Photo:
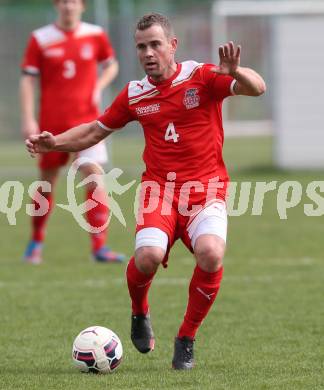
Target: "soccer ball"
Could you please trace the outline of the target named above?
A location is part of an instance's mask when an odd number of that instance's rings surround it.
[[[103,373],[102,374],[110,373],[118,367],[122,360],[123,350],[121,342],[118,336],[114,332],[107,328],[99,326],[92,326],[81,331],[74,341],[72,351],[72,358],[75,365],[81,372]]]

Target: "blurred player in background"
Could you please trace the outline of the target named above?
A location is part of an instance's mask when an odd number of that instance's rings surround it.
[[[141,208],[137,222],[135,252],[128,265],[126,274],[132,305],[131,339],[138,351],[145,353],[153,350],[155,341],[149,314],[148,292],[159,265],[166,265],[169,250],[179,237],[195,256],[196,264],[190,284],[187,310],[175,340],[172,364],[175,369],[190,369],[194,366],[193,347],[196,332],[212,306],[221,285],[227,229],[227,217],[225,201],[229,178],[222,158],[223,132],[221,108],[223,100],[230,95],[260,96],[265,90],[265,84],[261,76],[251,69],[239,66],[241,49],[230,42],[219,48],[219,66],[188,61],[176,63],[174,58],[177,47],[177,40],[168,19],[158,14],[145,15],[138,23],[135,33],[135,41],[139,60],[147,76],[139,81],[132,81],[124,88],[104,114],[97,121],[79,126],[59,136],[45,132],[26,141],[27,148],[31,154],[50,150],[77,151],[89,147],[132,120],[137,120],[143,126],[146,144],[144,154],[146,169],[143,175]],[[158,207],[149,208],[152,203]],[[156,183],[154,191],[151,183]]]
[[[22,64],[22,75],[20,84],[22,127],[22,131],[25,138],[37,133],[41,130],[49,129],[55,134],[60,134],[69,128],[85,122],[93,121],[99,114],[98,107],[103,89],[113,81],[118,73],[118,63],[109,39],[101,27],[80,21],[86,5],[84,0],[55,0],[54,5],[57,12],[57,18],[56,22],[40,28],[32,32]],[[45,197],[49,203],[48,212],[42,216],[33,216],[32,221],[32,236],[25,253],[24,258],[28,263],[40,263],[42,259],[42,249],[46,228],[46,224],[54,202],[54,191],[60,169],[69,161],[69,153],[65,152],[54,151],[42,155],[39,160],[40,179],[51,183],[51,192],[42,192],[39,187],[35,197],[35,208],[39,207],[37,200],[41,201]],[[96,200],[97,205],[86,213],[88,222],[93,228],[103,226],[108,217],[109,212],[104,184],[101,178],[95,182],[89,182],[86,187],[86,198]],[[94,259],[100,262],[118,262],[123,260],[124,256],[110,250],[106,245],[106,229],[100,233],[91,233],[92,251]],[[99,164],[107,163],[107,151],[104,141],[92,147],[81,152],[79,156],[86,157]],[[39,115],[39,121],[36,120],[34,104],[35,96],[35,84],[36,78],[39,83],[40,94]],[[80,168],[84,176],[101,173],[95,164],[85,164]],[[96,69],[99,63],[102,69],[100,77]]]

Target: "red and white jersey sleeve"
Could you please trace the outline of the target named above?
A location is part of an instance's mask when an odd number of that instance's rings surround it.
[[[217,68],[214,64],[205,64],[201,70],[203,80],[205,81],[207,85],[212,97],[216,100],[222,100],[229,96],[234,95],[234,85],[236,81],[232,76],[226,75],[221,75],[214,72],[211,70]]]
[[[41,54],[42,56],[41,50],[38,43],[37,42],[36,38],[32,35],[31,35],[28,42],[24,55],[21,67],[22,67],[23,72],[32,75],[38,75],[40,71],[41,63]]]
[[[98,62],[102,63],[107,64],[111,63],[115,58],[115,52],[111,43],[108,35],[103,31],[102,32],[98,37],[98,49],[97,58]]]
[[[114,129],[118,129],[124,127],[128,123],[135,119],[131,112],[129,108],[128,97],[128,84],[114,100],[110,107],[106,109],[105,113],[98,118],[97,122],[99,126],[107,130]]]

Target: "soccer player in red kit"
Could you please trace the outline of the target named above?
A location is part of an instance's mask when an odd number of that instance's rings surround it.
[[[56,23],[47,25],[36,30],[32,33],[27,46],[22,64],[22,74],[20,89],[21,94],[22,126],[23,135],[27,138],[34,134],[39,133],[39,129],[50,129],[53,134],[59,134],[76,125],[96,119],[99,115],[98,106],[102,90],[111,83],[118,73],[118,63],[108,37],[101,27],[80,21],[85,7],[85,0],[55,0],[54,5],[58,15]],[[51,192],[43,192],[40,187],[34,196],[36,209],[44,196],[48,203],[47,212],[43,215],[32,216],[32,237],[27,247],[24,257],[26,262],[37,263],[42,262],[42,246],[45,236],[46,223],[53,204],[54,190],[60,168],[68,162],[69,156],[67,152],[54,151],[40,155],[39,164],[41,180],[46,181],[51,184]],[[86,213],[88,222],[92,227],[97,228],[103,226],[108,217],[109,212],[106,194],[98,165],[107,162],[107,151],[103,141],[79,154],[97,164],[83,164],[80,169],[85,177],[95,173],[98,180],[87,184],[86,189],[86,198],[96,201],[97,205]],[[111,262],[122,261],[124,256],[110,250],[106,245],[106,229],[98,233],[91,234],[92,252],[94,259],[100,262]],[[34,106],[35,88],[35,80],[39,76],[40,99],[39,110],[39,123],[35,118]],[[97,67],[99,63],[102,68],[101,74],[98,78]]]
[[[136,27],[135,40],[139,60],[147,76],[140,81],[132,81],[126,86],[102,116],[96,121],[76,127],[61,135],[55,137],[47,131],[26,141],[27,148],[32,155],[50,150],[81,150],[97,142],[132,120],[138,120],[144,129],[145,143],[144,158],[146,169],[143,175],[142,190],[136,233],[135,255],[130,259],[126,274],[132,305],[131,339],[135,347],[143,354],[154,349],[154,336],[149,315],[148,292],[155,274],[160,264],[166,265],[169,251],[176,239],[180,238],[194,254],[196,264],[190,284],[187,310],[175,340],[172,364],[174,369],[190,369],[194,366],[193,346],[196,333],[216,298],[222,279],[227,226],[225,199],[228,177],[222,156],[223,136],[221,109],[223,100],[230,95],[259,96],[265,91],[265,84],[261,76],[251,69],[240,67],[240,48],[230,42],[219,48],[220,61],[219,66],[188,61],[176,63],[174,58],[178,41],[167,18],[159,14],[150,14],[141,18]]]

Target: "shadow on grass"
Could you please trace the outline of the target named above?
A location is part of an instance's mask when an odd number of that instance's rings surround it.
[[[23,376],[44,376],[50,377],[48,376],[69,375],[78,374],[77,370],[72,367],[61,368],[57,367],[53,367],[49,365],[50,366],[42,367],[19,366],[14,367],[10,367],[5,370],[6,374],[12,374],[18,377]]]
[[[142,365],[133,366],[125,365],[119,368],[111,374],[103,375],[101,374],[80,372],[72,366],[73,367],[67,366],[66,368],[60,367],[52,367],[49,365],[45,367],[10,367],[6,369],[6,374],[13,375],[18,378],[21,377],[42,377],[47,378],[52,377],[67,376],[75,378],[79,377],[84,379],[85,378],[102,378],[111,375],[115,377],[127,375],[136,377],[150,375],[157,376],[170,374],[181,375],[188,375],[188,371],[181,371],[172,369],[171,364],[162,367],[158,364]],[[202,365],[200,365],[190,372],[195,373],[206,368]]]

